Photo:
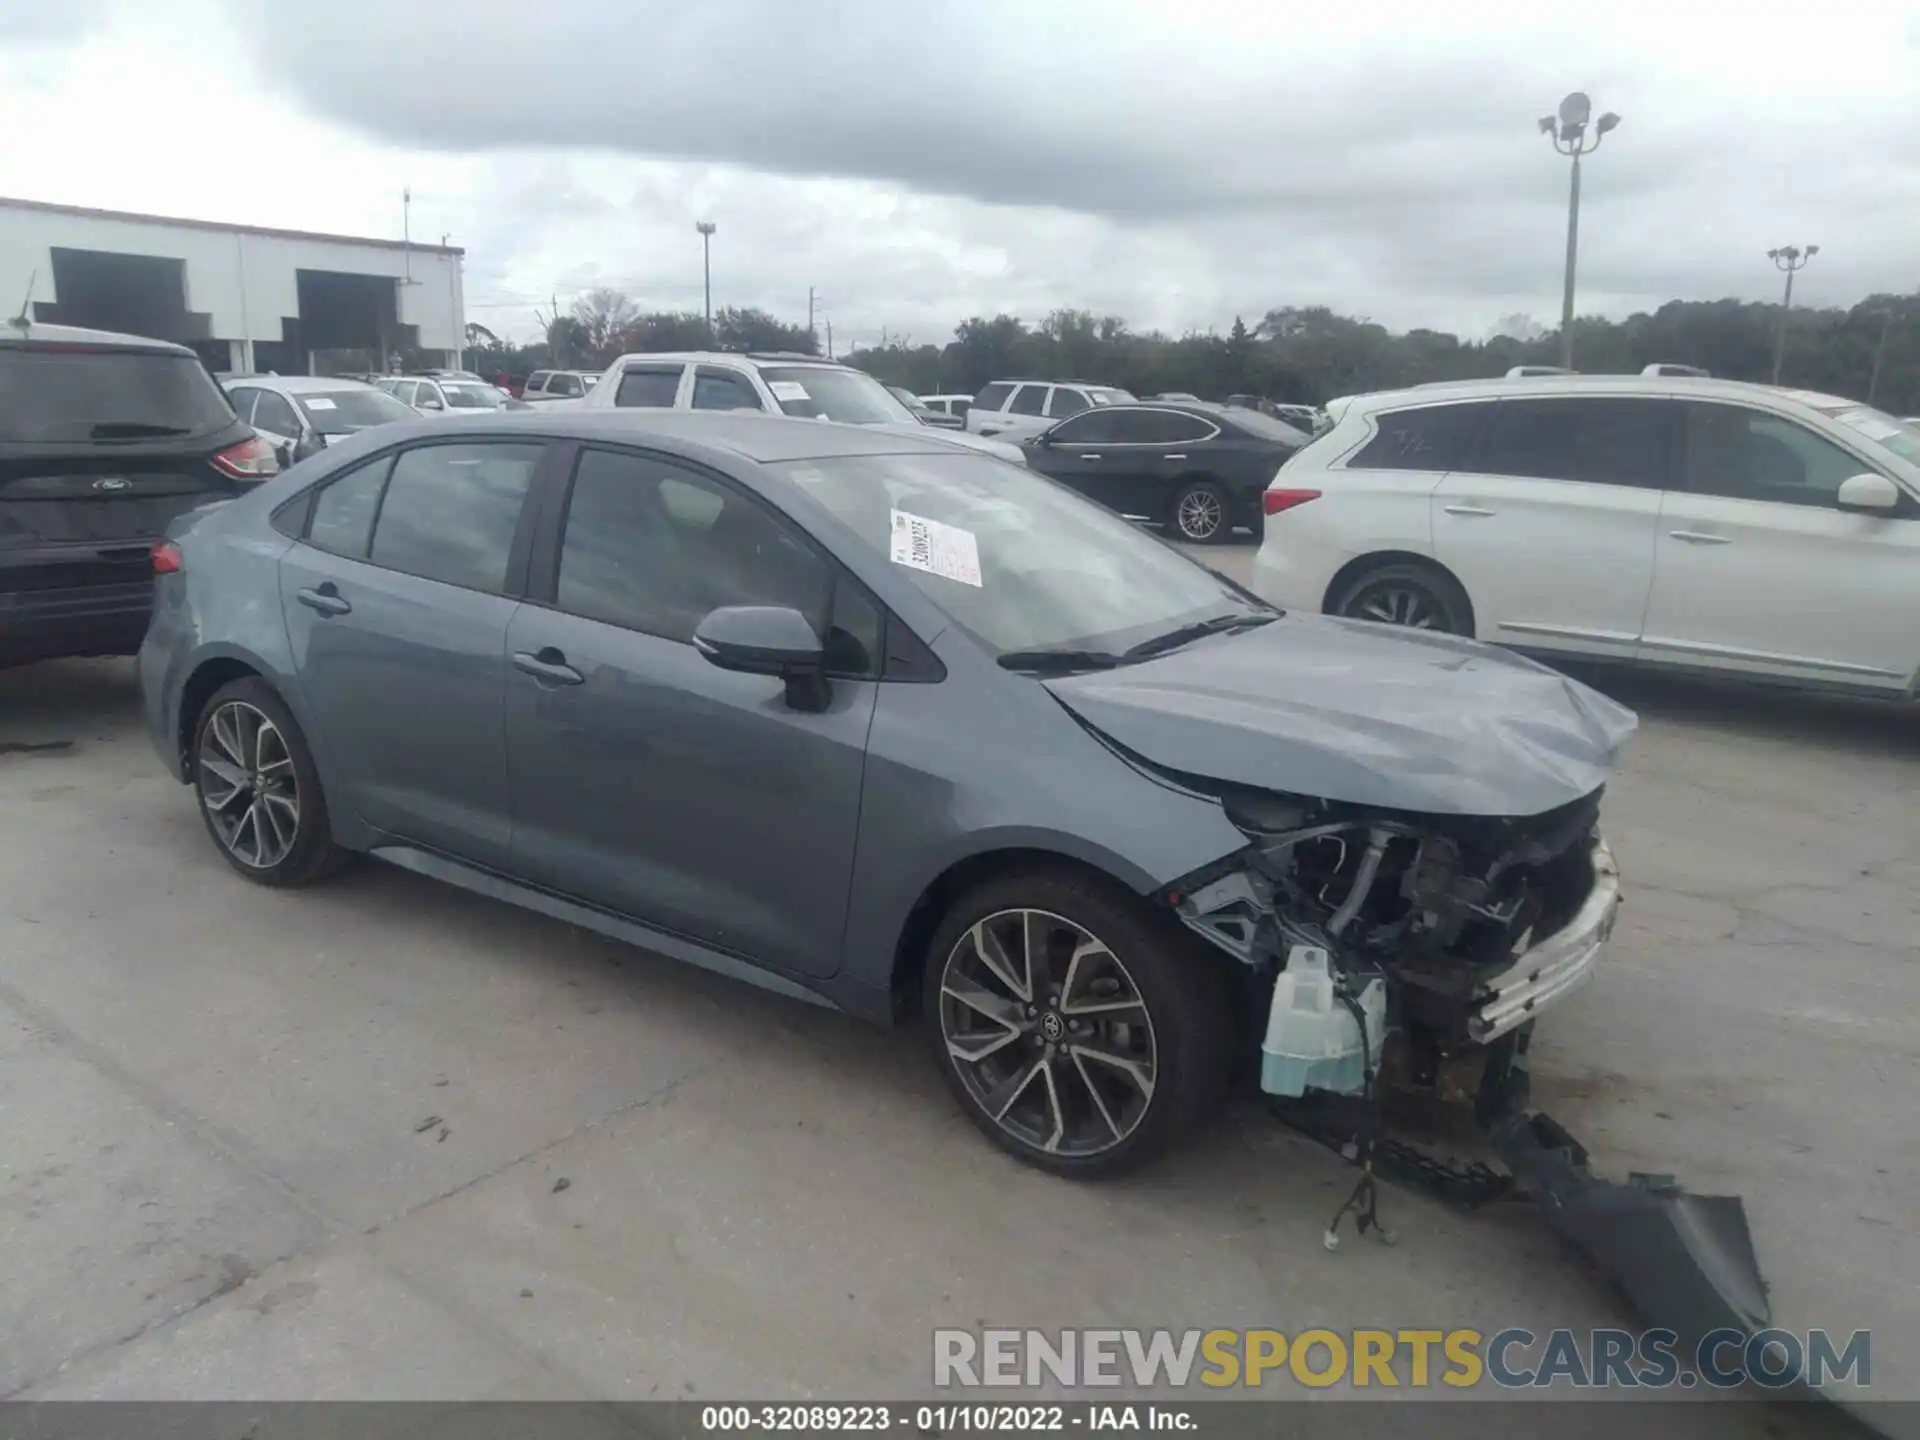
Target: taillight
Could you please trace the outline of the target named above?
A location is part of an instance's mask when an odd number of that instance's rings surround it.
[[[277,474],[280,468],[274,449],[267,441],[256,435],[220,451],[211,457],[211,463],[224,474],[236,479],[254,481],[263,480]]]
[[[179,573],[183,568],[183,556],[177,545],[168,541],[154,543],[151,550],[152,569],[155,574]]]
[[[1263,513],[1268,516],[1276,515],[1320,497],[1322,492],[1313,489],[1271,488],[1263,493]]]

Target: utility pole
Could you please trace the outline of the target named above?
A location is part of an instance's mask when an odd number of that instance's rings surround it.
[[[1620,123],[1620,116],[1611,112],[1600,115],[1589,133],[1591,102],[1583,92],[1573,92],[1564,97],[1555,116],[1542,117],[1538,123],[1540,131],[1549,136],[1557,152],[1571,157],[1571,166],[1561,328],[1561,367],[1573,369],[1573,328],[1582,156],[1597,150],[1604,136]]]
[[[710,247],[711,238],[717,229],[715,223],[710,221],[696,221],[696,228],[703,240],[703,272],[705,307],[705,321],[709,346],[713,343],[713,328],[711,294]]]
[[[410,240],[410,185],[403,189],[403,250],[405,269],[404,283],[412,284]]]
[[[810,286],[808,292],[808,332],[817,348],[818,341],[815,326],[815,288]]]
[[[1781,382],[1786,338],[1791,307],[1794,274],[1805,266],[1819,250],[1819,245],[1809,245],[1803,248],[1796,246],[1778,247],[1767,252],[1768,256],[1786,276],[1783,303],[1777,330],[1772,382],[1777,387]]]
[[[834,358],[833,333],[830,316],[825,322],[827,334],[827,354],[829,359]]]

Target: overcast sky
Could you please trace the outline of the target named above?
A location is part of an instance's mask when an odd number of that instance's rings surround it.
[[[1174,332],[1252,322],[1271,307],[1321,303],[1401,329],[1426,324],[1477,338],[1515,311],[1557,321],[1568,173],[1535,124],[1575,87],[1625,118],[1584,169],[1580,310],[1621,315],[1673,298],[1776,297],[1769,246],[1818,243],[1822,253],[1796,283],[1796,299],[1818,306],[1920,285],[1920,3],[1777,7],[1613,0],[1588,5],[1348,3],[1316,7],[1203,0],[456,0],[0,1],[0,195],[319,231],[398,237],[403,187],[412,186],[412,235],[466,247],[469,318],[518,337],[534,331],[533,310],[599,283],[623,288],[645,309],[701,306],[699,219],[714,220],[714,299],[801,319],[815,285],[839,349],[889,333],[942,342],[964,315],[1083,307]]]

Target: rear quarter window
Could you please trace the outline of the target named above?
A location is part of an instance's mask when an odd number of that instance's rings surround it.
[[[1426,406],[1374,415],[1375,434],[1347,463],[1348,469],[1373,469],[1435,472],[1457,468],[1464,460],[1471,441],[1489,403]]]
[[[972,408],[987,411],[998,411],[1004,408],[1006,402],[1014,388],[1013,384],[995,383],[984,387],[973,399]]]

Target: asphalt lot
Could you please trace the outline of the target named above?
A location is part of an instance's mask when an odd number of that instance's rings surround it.
[[[1031,1173],[987,1148],[952,1106],[914,1036],[889,1035],[375,863],[299,895],[247,886],[216,857],[185,790],[163,775],[139,726],[132,662],[98,660],[0,674],[0,1396],[257,1398],[876,1397],[926,1393],[935,1325],[1582,1327],[1626,1323],[1610,1294],[1572,1265],[1525,1205],[1464,1217],[1395,1190],[1382,1203],[1401,1243],[1322,1250],[1319,1235],[1352,1176],[1322,1151],[1243,1109],[1161,1168],[1124,1183],[1082,1187]],[[1915,1106],[1920,929],[1920,712],[1864,703],[1631,679],[1609,683],[1644,724],[1606,813],[1629,897],[1604,973],[1539,1030],[1535,1098],[1588,1144],[1607,1173],[1675,1171],[1695,1190],[1745,1195],[1781,1325],[1873,1330],[1874,1393],[1920,1399],[1920,1109]],[[1757,1411],[1719,1417],[1700,1433],[1761,1430]]]

